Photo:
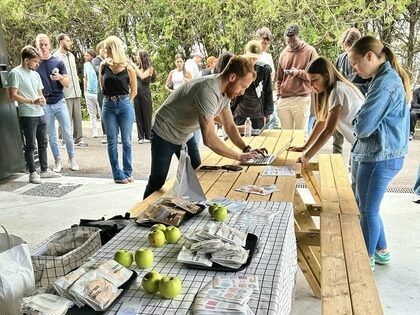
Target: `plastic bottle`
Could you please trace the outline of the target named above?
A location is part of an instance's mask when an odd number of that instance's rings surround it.
[[[247,137],[251,137],[252,129],[252,123],[250,117],[247,117],[244,125],[244,136]]]

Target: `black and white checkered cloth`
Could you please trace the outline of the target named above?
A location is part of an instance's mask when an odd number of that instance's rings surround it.
[[[272,209],[279,212],[272,221],[250,226],[234,226],[239,216],[230,214],[228,219],[225,223],[258,236],[258,248],[249,266],[237,274],[258,275],[260,292],[254,293],[248,304],[255,314],[290,314],[292,305],[297,267],[296,240],[295,242],[293,207],[291,203],[281,202],[250,202],[246,202],[247,208],[253,207],[255,211]],[[174,314],[178,315],[190,314],[190,308],[194,300],[196,293],[217,275],[224,275],[231,276],[235,273],[230,273],[191,269],[175,260],[185,241],[181,239],[176,245],[168,244],[161,248],[152,248],[155,258],[153,267],[144,270],[136,269],[139,274],[137,280],[118,302],[106,314],[116,314],[123,301],[129,300],[141,303],[141,314]],[[127,249],[134,252],[141,247],[149,247],[147,236],[150,229],[133,224],[127,227],[118,234],[93,256],[93,258],[102,261],[112,258],[115,252],[120,249]],[[164,275],[179,276],[182,282],[182,293],[172,300],[167,300],[157,295],[151,295],[145,292],[141,286],[141,281],[144,275],[153,269]],[[199,215],[184,223],[180,228],[183,234],[203,227],[211,223],[211,219],[208,211],[204,211]],[[136,268],[135,263],[131,268]]]

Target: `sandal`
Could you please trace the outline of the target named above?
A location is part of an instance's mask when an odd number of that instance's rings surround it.
[[[113,181],[117,184],[128,184],[129,182],[130,181],[126,178],[124,179],[116,179]]]

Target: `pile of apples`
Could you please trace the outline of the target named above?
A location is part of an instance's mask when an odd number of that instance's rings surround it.
[[[228,216],[228,212],[226,207],[222,205],[217,203],[213,203],[213,204],[209,206],[209,212],[212,217],[215,221],[220,221],[220,222],[224,221],[227,217]]]
[[[163,224],[156,224],[151,227],[150,233],[148,234],[148,238],[149,242],[152,247],[161,247],[165,245],[167,243],[172,244],[176,244],[181,237],[181,233],[179,229],[177,227],[173,226],[169,226],[167,227]]]
[[[150,294],[154,294],[160,292],[161,296],[168,299],[172,299],[176,297],[180,293],[182,289],[182,285],[181,281],[179,277],[167,276],[162,277],[158,271],[152,271],[147,273],[144,277],[142,281],[142,285],[145,291]]]

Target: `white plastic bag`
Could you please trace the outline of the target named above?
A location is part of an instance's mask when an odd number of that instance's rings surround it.
[[[1,226],[6,233],[0,233],[0,314],[16,315],[20,313],[20,301],[24,295],[29,294],[35,290],[34,274],[31,259],[29,247],[21,238],[14,235],[10,235],[5,228]]]
[[[179,163],[176,176],[176,180],[169,194],[174,196],[183,197],[187,197],[190,201],[195,202],[201,202],[206,201],[206,198],[198,179],[198,178],[191,164],[191,161],[187,151],[187,147],[185,143],[182,147],[180,154]]]

